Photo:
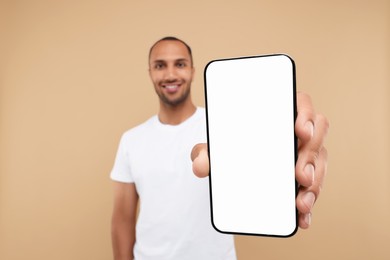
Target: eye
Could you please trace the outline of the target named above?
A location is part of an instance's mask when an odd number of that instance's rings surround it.
[[[164,68],[164,64],[162,63],[156,63],[154,66],[155,69],[159,70]]]
[[[184,62],[179,62],[175,65],[180,68],[186,67],[186,63]]]

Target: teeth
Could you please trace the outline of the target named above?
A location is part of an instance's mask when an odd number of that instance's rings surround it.
[[[170,89],[174,89],[178,87],[175,85],[168,85],[170,86],[165,86],[165,88]]]

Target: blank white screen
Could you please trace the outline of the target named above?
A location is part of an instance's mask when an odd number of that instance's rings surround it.
[[[236,233],[287,236],[294,232],[296,228],[295,185],[294,111],[294,73],[292,60],[284,55],[265,56],[213,61],[207,67],[205,72],[206,86],[206,100],[208,135],[209,141],[212,220],[216,229],[223,232]]]

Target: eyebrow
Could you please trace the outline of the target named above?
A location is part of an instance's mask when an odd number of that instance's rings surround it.
[[[181,58],[174,60],[174,62],[190,62],[189,59],[184,58]],[[153,61],[153,63],[165,63],[168,61],[164,60],[157,60]]]
[[[189,62],[189,60],[185,58],[183,58],[175,60],[175,62]]]

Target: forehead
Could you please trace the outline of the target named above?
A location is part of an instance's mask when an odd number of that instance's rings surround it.
[[[151,62],[156,61],[172,61],[180,59],[186,59],[190,61],[190,55],[185,45],[179,41],[167,40],[163,40],[165,41],[158,42],[153,48],[151,52],[150,59]]]

